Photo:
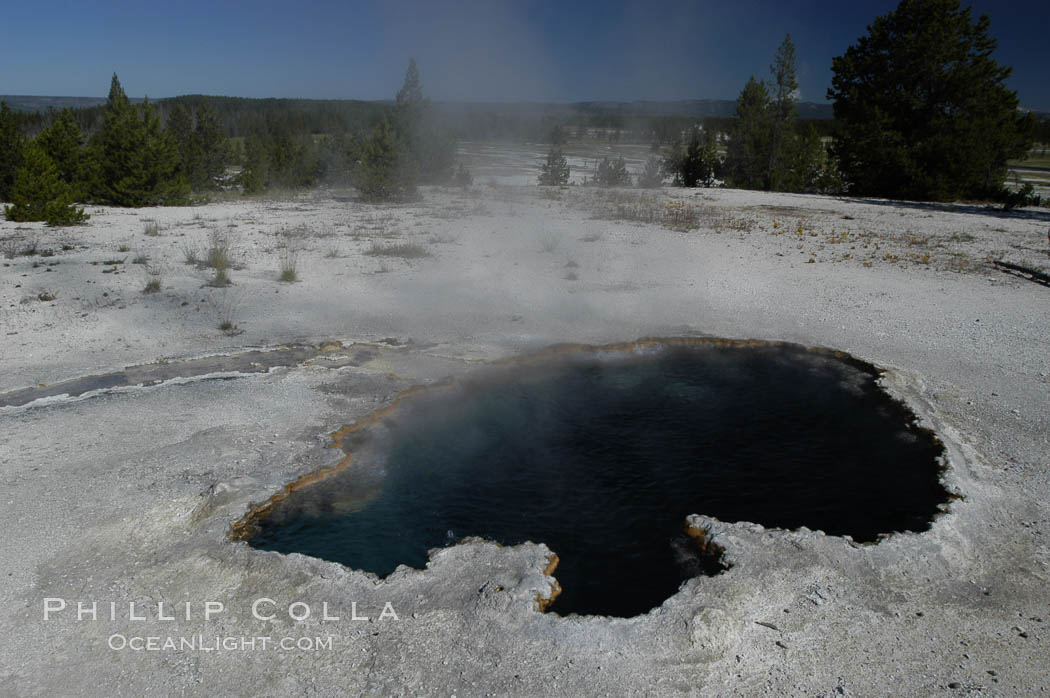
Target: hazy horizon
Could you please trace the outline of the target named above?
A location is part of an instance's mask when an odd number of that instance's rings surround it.
[[[117,72],[128,95],[162,98],[192,93],[254,98],[346,99],[372,101],[392,99],[401,83],[410,55],[418,62],[425,94],[436,102],[543,103],[735,100],[749,76],[766,79],[775,49],[788,32],[796,45],[801,101],[823,104],[831,75],[831,60],[864,34],[872,19],[897,7],[894,0],[873,0],[857,6],[818,0],[771,3],[742,0],[731,5],[679,0],[657,3],[622,0],[600,3],[590,0],[564,8],[546,0],[445,3],[399,0],[381,4],[310,2],[294,7],[270,1],[254,3],[250,12],[232,3],[192,1],[158,7],[111,1],[94,7],[66,7],[60,21],[27,5],[9,8],[6,26],[19,28],[0,45],[0,62],[9,68],[0,77],[0,94],[99,98],[107,93],[111,74]],[[984,0],[972,3],[975,15],[985,12],[991,16],[991,33],[1000,43],[993,57],[1015,70],[1007,82],[1025,108],[1050,111],[1050,81],[1045,80],[1045,66],[1050,64],[1046,33],[1050,25],[1050,4],[1026,1],[1002,5]]]

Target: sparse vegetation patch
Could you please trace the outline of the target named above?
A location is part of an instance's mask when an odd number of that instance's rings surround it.
[[[279,278],[281,282],[291,283],[298,280],[298,274],[297,270],[298,262],[298,251],[293,248],[286,248],[281,251],[280,260],[280,271]]]
[[[431,252],[421,245],[412,243],[400,243],[387,245],[373,244],[364,254],[371,256],[394,257],[406,259],[413,259],[429,257],[433,256]]]

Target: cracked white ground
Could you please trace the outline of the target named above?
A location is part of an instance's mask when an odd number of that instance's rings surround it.
[[[474,190],[424,189],[422,201],[404,206],[361,205],[347,192],[317,191],[292,199],[232,201],[191,208],[92,210],[89,226],[66,229],[0,222],[0,394],[167,359],[169,379],[157,385],[0,408],[0,693],[5,695],[282,694],[724,694],[817,695],[1040,694],[1050,682],[1050,520],[1047,501],[1050,436],[1050,288],[992,269],[990,257],[1047,270],[1046,208],[1005,216],[973,206],[925,206],[728,190],[542,190],[520,175],[486,171],[478,155]],[[550,592],[546,547],[468,543],[434,553],[427,571],[401,570],[385,580],[302,556],[261,552],[227,539],[230,523],[292,479],[338,461],[326,434],[389,403],[399,391],[560,342],[609,343],[646,336],[698,335],[783,340],[844,350],[889,370],[884,382],[949,443],[948,485],[962,496],[929,530],[864,547],[811,531],[784,532],[705,520],[735,566],[717,577],[695,579],[651,614],[631,619],[563,618],[537,612],[534,598]],[[228,380],[173,378],[186,358],[337,341],[306,359]],[[209,287],[212,271],[184,263],[187,250],[203,251],[216,231],[231,239],[235,264],[229,289]],[[691,231],[628,220],[685,206],[697,220]],[[278,281],[281,254],[296,250],[298,282]],[[143,295],[148,265],[161,280],[161,292]],[[198,643],[192,648],[164,648],[168,637]],[[146,218],[159,223],[160,236],[145,235]]]

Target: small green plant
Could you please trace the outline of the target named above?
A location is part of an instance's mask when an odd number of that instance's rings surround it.
[[[158,278],[152,278],[147,280],[147,282],[142,291],[145,294],[149,294],[159,292],[161,289],[161,280]]]
[[[42,302],[46,302],[53,301],[57,298],[57,292],[48,289],[42,291],[38,294],[37,299]]]
[[[148,262],[148,256],[144,254],[139,254],[132,259],[132,264],[141,265],[146,265]]]
[[[146,236],[155,237],[160,235],[160,228],[157,222],[151,219],[146,219],[143,232]]]
[[[540,242],[542,251],[546,253],[553,253],[558,247],[558,237],[552,233],[548,233],[541,238]]]
[[[191,265],[197,265],[200,260],[199,260],[197,248],[189,244],[185,244],[182,248],[185,263]]]

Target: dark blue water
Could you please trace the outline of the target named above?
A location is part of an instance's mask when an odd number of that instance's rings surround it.
[[[940,443],[912,425],[912,415],[875,385],[876,372],[863,364],[791,347],[666,348],[652,355],[599,359],[593,356],[509,369],[412,399],[373,435],[361,436],[361,457],[370,460],[368,475],[338,478],[305,488],[271,510],[251,544],[262,549],[304,553],[386,576],[400,564],[424,568],[428,550],[473,535],[511,545],[527,541],[544,542],[561,557],[555,574],[564,590],[550,610],[563,613],[633,616],[658,606],[689,577],[719,569],[717,561],[702,558],[683,530],[685,516],[693,513],[790,529],[803,526],[868,542],[893,531],[924,531],[948,495],[939,482]]]

